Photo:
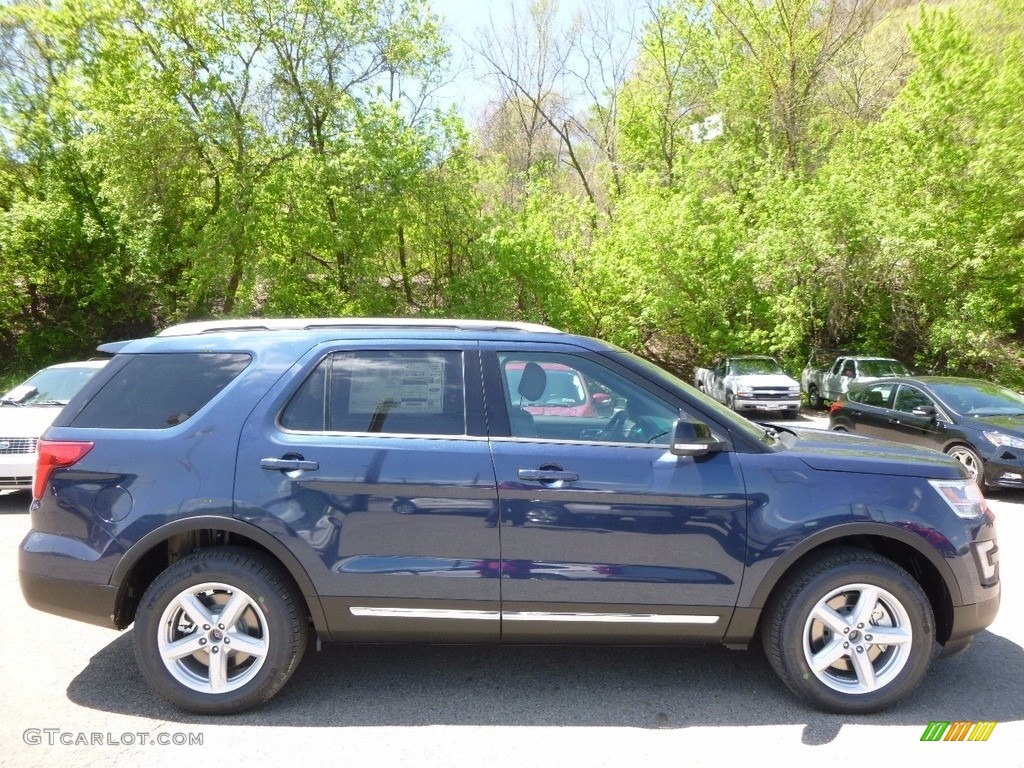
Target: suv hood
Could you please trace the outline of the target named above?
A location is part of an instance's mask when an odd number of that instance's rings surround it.
[[[799,437],[789,450],[813,470],[911,476],[940,479],[953,479],[965,477],[965,472],[959,463],[935,450],[898,443],[842,433],[797,428],[793,430]]]

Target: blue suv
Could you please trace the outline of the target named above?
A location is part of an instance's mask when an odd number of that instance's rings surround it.
[[[961,464],[934,451],[833,433],[751,423],[644,360],[602,342],[535,325],[478,321],[303,319],[188,324],[157,337],[101,346],[113,358],[64,409],[40,442],[29,533],[20,547],[19,570],[24,597],[37,609],[118,629],[132,625],[139,668],[155,691],[183,709],[212,714],[238,712],[265,703],[285,684],[314,638],[337,642],[722,644],[742,648],[760,639],[773,669],[793,692],[818,708],[843,713],[875,712],[904,698],[918,685],[938,651],[959,652],[996,617],[1000,593],[994,518]],[[571,372],[601,408],[550,410],[551,371]]]

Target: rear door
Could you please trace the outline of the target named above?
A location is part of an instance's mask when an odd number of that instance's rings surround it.
[[[501,535],[502,637],[509,640],[552,641],[586,638],[623,642],[673,641],[685,637],[722,637],[739,590],[745,549],[746,495],[735,454],[727,451],[699,459],[674,457],[667,449],[670,431],[682,403],[611,360],[564,344],[539,347],[485,347],[484,364],[492,452],[498,483]],[[546,370],[576,370],[592,391],[606,394],[612,408],[599,415],[571,419],[530,412],[528,400],[514,387],[515,372],[529,365]],[[544,391],[539,384],[528,397],[540,398]]]
[[[856,388],[848,394],[847,408],[857,434],[887,439],[893,439],[891,432],[892,421],[896,418],[892,409],[892,403],[897,387],[896,382],[877,382],[860,388]]]
[[[478,350],[473,342],[390,342],[331,344],[313,351],[265,399],[246,422],[238,451],[235,514],[268,528],[300,556],[320,595],[333,637],[340,640],[427,639],[438,641],[495,640],[499,637],[499,543],[495,481],[485,433]]]

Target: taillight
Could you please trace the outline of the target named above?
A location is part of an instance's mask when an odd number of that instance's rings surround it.
[[[33,487],[33,497],[36,501],[42,498],[51,474],[54,469],[72,466],[84,457],[95,445],[91,442],[74,442],[45,440],[41,439],[38,443],[38,454]]]
[[[832,415],[842,410],[843,405],[842,401],[838,400],[832,403],[829,408],[829,414]]]

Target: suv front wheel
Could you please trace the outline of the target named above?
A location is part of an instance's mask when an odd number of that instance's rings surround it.
[[[898,702],[916,688],[928,669],[935,646],[935,623],[930,603],[918,583],[904,570],[890,560],[867,551],[838,549],[808,564],[785,584],[767,610],[761,636],[769,661],[782,680],[797,695],[820,708],[839,713],[863,713],[879,711]]]
[[[309,631],[302,599],[291,580],[276,563],[258,552],[234,547],[195,551],[167,568],[146,590],[136,616],[134,637],[137,661],[149,685],[168,701],[187,710],[203,714],[230,714],[264,704],[283,686],[298,664],[307,644]]]

